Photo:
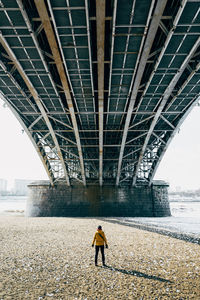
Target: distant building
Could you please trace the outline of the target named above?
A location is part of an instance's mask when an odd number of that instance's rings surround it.
[[[32,180],[16,179],[15,178],[14,187],[14,194],[19,195],[26,195],[28,194],[28,190],[27,185],[31,183],[32,182],[34,181]]]
[[[3,193],[7,191],[7,180],[3,179],[0,179],[0,193],[2,193],[3,191]]]

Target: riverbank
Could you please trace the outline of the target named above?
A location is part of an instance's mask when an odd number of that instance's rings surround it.
[[[0,283],[0,299],[4,300],[11,299],[34,299],[38,300],[47,299],[144,299],[200,299],[200,269],[199,265],[200,257],[199,245],[186,242],[152,232],[148,232],[135,228],[107,222],[102,220],[85,218],[32,218],[1,216],[0,221],[1,262]],[[99,267],[94,267],[94,250],[91,246],[94,231],[100,223],[103,227],[109,243],[109,248],[106,252],[106,258],[107,268],[102,268],[99,259]]]
[[[152,232],[171,237],[175,238],[200,245],[200,217],[176,217],[170,216],[172,217],[154,218],[146,218],[142,217],[128,218],[119,218],[115,217],[111,218],[101,218],[101,219],[111,223],[132,227],[147,231]]]

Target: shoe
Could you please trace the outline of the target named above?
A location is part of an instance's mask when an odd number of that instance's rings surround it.
[[[106,264],[105,263],[101,264],[104,266],[102,267],[106,267]]]

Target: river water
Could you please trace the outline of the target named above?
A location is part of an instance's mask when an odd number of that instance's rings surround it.
[[[26,208],[26,204],[27,196],[0,196],[0,215],[14,215],[19,214],[24,215],[25,210]]]
[[[152,226],[156,226],[160,228],[164,228],[169,230],[191,234],[200,237],[200,201],[193,201],[193,199],[183,200],[179,199],[179,201],[170,201],[170,205],[172,217],[152,218],[128,218],[130,221],[133,220],[136,222]],[[26,204],[27,196],[0,196],[0,215],[21,216],[25,215]]]
[[[170,207],[172,216],[170,217],[142,218],[127,218],[131,222],[142,224],[153,227],[167,230],[181,234],[182,233],[187,234],[191,234],[192,236],[200,238],[200,201],[180,201],[176,202],[172,201],[174,202],[170,202]]]

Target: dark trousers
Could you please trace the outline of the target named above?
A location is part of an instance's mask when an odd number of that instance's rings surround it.
[[[100,246],[97,246],[96,244],[95,249],[95,264],[97,264],[98,257],[99,249],[101,250],[102,259],[102,263],[105,264],[105,260],[104,249],[104,245]]]

